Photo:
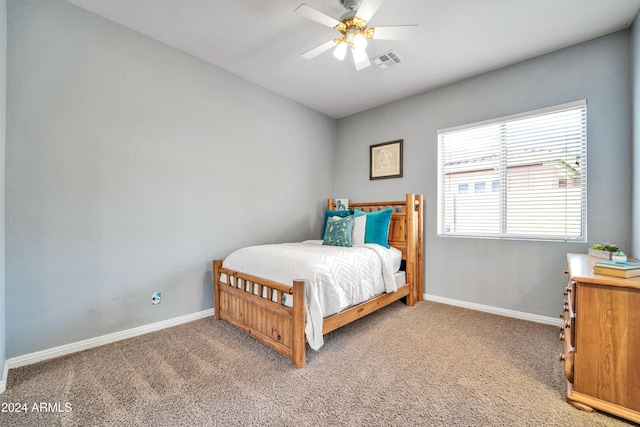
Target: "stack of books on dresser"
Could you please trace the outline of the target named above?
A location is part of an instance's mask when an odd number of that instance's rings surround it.
[[[640,262],[623,262],[605,261],[595,262],[593,269],[594,273],[599,274],[624,278],[640,277]]]

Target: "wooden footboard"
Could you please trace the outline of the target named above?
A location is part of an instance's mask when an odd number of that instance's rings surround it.
[[[215,260],[213,264],[214,282],[215,320],[225,320],[292,361],[293,367],[303,368],[306,361],[306,339],[305,335],[306,317],[303,281],[294,281],[292,286],[287,285],[224,268],[221,260]],[[386,293],[336,314],[323,319],[322,334],[326,334],[405,297],[408,305],[411,300],[412,285],[406,284],[393,293]],[[292,307],[285,306],[283,302],[284,294],[292,295]]]
[[[294,281],[292,286],[279,283],[223,268],[221,259],[213,262],[214,284],[215,319],[222,319],[235,326],[281,354],[291,360],[294,367],[300,368],[304,366],[306,354],[304,281]],[[292,307],[288,307],[283,304],[284,293],[292,295]]]

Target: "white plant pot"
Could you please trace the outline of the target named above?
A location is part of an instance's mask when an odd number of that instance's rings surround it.
[[[620,263],[623,263],[627,261],[627,256],[625,255],[613,255],[612,257],[612,261]]]

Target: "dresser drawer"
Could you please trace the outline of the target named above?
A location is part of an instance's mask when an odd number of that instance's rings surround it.
[[[572,332],[572,327],[573,323],[570,310],[568,308],[564,313],[561,337],[564,343],[563,353],[561,357],[564,363],[565,376],[570,383],[573,383],[574,379],[574,357],[575,349],[573,345],[574,335]]]

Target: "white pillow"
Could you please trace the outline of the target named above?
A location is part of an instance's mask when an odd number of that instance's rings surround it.
[[[366,215],[362,215],[360,216],[355,216],[354,225],[352,235],[352,246],[359,245],[363,245],[365,242]]]

